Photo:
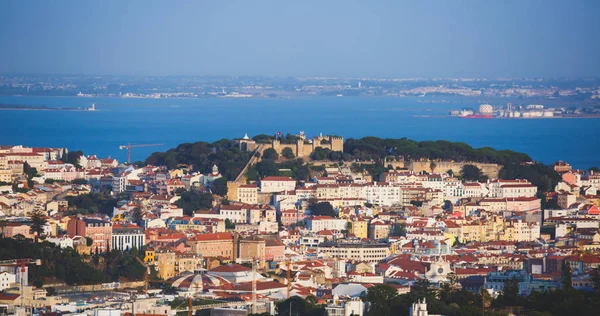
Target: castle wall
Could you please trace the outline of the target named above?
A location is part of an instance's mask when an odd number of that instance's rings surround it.
[[[405,169],[406,167],[406,162],[404,161],[386,161],[384,165],[386,168],[391,165],[393,169],[397,169],[397,168],[401,169]],[[437,172],[437,167],[436,170]],[[444,170],[445,171],[448,169]]]
[[[303,156],[304,157],[309,157],[314,150],[313,144],[304,144],[304,141],[301,145]]]
[[[227,184],[227,198],[231,201],[238,201],[238,190],[240,183],[232,181],[228,181]]]
[[[284,148],[290,148],[294,154],[294,156],[298,157],[298,145],[296,144],[281,144],[280,141],[276,140],[274,140],[271,145],[271,149],[272,147],[281,157],[282,152]]]
[[[471,164],[481,169],[482,173],[492,179],[498,178],[499,172],[502,166],[495,164],[488,163],[466,162],[459,162],[435,161],[436,166],[433,172],[436,173],[441,172],[445,172],[448,170],[452,170],[455,175],[459,175],[463,166],[467,164]],[[417,173],[425,171],[431,174],[430,161],[410,161],[405,164],[407,169],[413,172]]]
[[[273,140],[271,144],[265,144],[263,149],[273,148],[280,156],[284,148],[290,148],[296,157],[300,158],[305,157],[309,157],[317,147],[325,148],[334,151],[343,151],[343,143],[344,141],[342,137],[319,136],[313,138],[312,144],[307,144],[302,140],[298,140],[297,144],[281,144],[279,140]],[[326,140],[329,142],[326,144],[321,144],[321,140]]]

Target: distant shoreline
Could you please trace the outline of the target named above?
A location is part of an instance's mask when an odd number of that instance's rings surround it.
[[[600,115],[596,116],[565,116],[543,117],[525,117],[515,118],[505,117],[483,118],[466,118],[457,116],[447,115],[414,115],[411,117],[428,118],[453,118],[465,120],[535,120],[558,119],[600,119]]]
[[[89,111],[88,109],[80,107],[50,107],[43,105],[39,106],[33,105],[25,105],[17,104],[19,105],[9,104],[0,104],[0,110],[11,111]]]
[[[116,99],[125,101],[128,100],[154,100],[158,101],[173,100],[225,100],[229,101],[234,100],[296,100],[319,99],[353,99],[357,98],[361,99],[409,99],[414,98],[418,104],[445,104],[449,105],[454,104],[473,103],[499,103],[510,102],[518,104],[543,103],[550,106],[580,106],[584,107],[600,105],[600,100],[563,100],[559,99],[538,97],[524,98],[500,96],[471,96],[449,95],[428,95],[424,98],[417,95],[378,95],[374,96],[362,95],[355,96],[351,95],[336,96],[332,95],[283,94],[271,97],[264,95],[258,95],[250,97],[236,97],[212,96],[190,97],[167,97],[163,98],[145,97],[132,97],[92,95],[83,96],[71,95],[47,95],[7,94],[0,97],[37,98],[54,98],[77,99]],[[112,106],[117,104],[101,104],[104,106]],[[86,110],[86,108],[81,108],[81,110]]]

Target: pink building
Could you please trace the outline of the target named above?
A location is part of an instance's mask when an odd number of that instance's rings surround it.
[[[519,197],[515,198],[506,198],[507,211],[515,211],[522,212],[520,211],[529,212],[535,212],[541,210],[541,200],[536,197]]]
[[[85,177],[85,171],[82,169],[78,169],[74,167],[70,166],[69,166],[62,169],[63,175],[63,179],[66,181],[72,181],[76,179],[84,179]]]
[[[157,186],[157,194],[160,195],[174,195],[174,193],[177,189],[181,188],[185,188],[185,187],[181,180],[176,178],[172,178],[174,179],[169,179],[162,182]]]
[[[5,227],[2,227],[2,233],[5,238],[12,238],[17,235],[22,235],[26,238],[31,238],[35,237],[30,233],[30,228],[28,225],[20,223],[7,223]]]
[[[292,224],[296,224],[298,221],[298,211],[294,209],[290,210],[282,210],[281,213],[281,221],[284,226],[288,226]]]
[[[67,233],[71,238],[75,236],[90,237],[93,241],[93,247],[97,247],[99,251],[105,251],[109,246],[112,250],[112,223],[110,222],[94,218],[85,218],[81,219],[73,219],[68,222],[67,229]]]
[[[267,239],[265,245],[265,260],[270,261],[277,261],[275,262],[283,261],[285,258],[285,245],[281,242],[279,240],[273,239]]]

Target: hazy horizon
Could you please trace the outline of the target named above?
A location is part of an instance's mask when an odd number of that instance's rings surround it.
[[[237,76],[375,78],[553,78],[576,77],[597,77],[600,73],[600,21],[596,17],[600,10],[600,1],[536,1],[421,1],[417,2],[381,1],[374,3],[347,1],[286,3],[274,1],[190,2],[127,1],[89,2],[61,1],[0,2],[0,13],[0,73],[32,75],[141,76]]]

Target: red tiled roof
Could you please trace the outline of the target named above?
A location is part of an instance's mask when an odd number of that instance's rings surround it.
[[[244,184],[242,185],[241,185],[237,188],[256,188],[258,187],[254,184]]]
[[[228,240],[232,240],[234,236],[230,233],[224,232],[220,233],[199,234],[198,234],[191,238],[189,239],[195,241],[199,241]]]
[[[214,272],[224,272],[228,273],[233,272],[241,272],[250,271],[251,269],[245,266],[244,266],[237,264],[229,264],[225,265],[222,265],[214,268],[209,271]]]
[[[296,182],[292,178],[283,176],[269,176],[264,178],[260,181],[291,181]]]

